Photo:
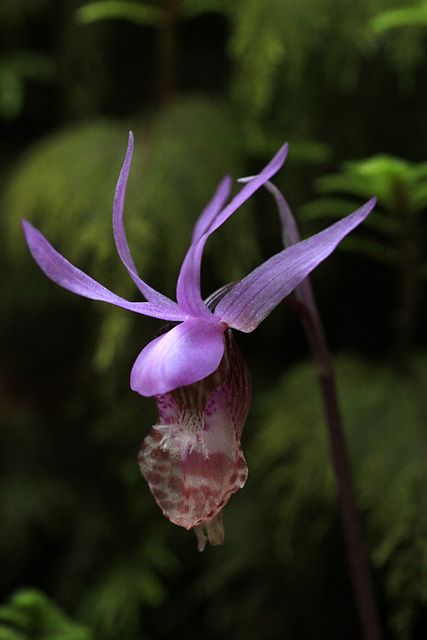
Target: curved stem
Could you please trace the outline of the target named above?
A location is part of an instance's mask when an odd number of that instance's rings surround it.
[[[310,344],[317,367],[330,443],[332,457],[338,488],[339,503],[351,574],[364,640],[381,640],[382,636],[373,588],[364,550],[354,494],[350,460],[347,449],[336,389],[332,360],[327,344],[310,281],[307,277],[287,299],[299,312]],[[281,220],[283,243],[286,248],[300,241],[299,231],[289,206],[282,194],[270,181],[265,185],[275,198]]]
[[[339,407],[332,361],[309,280],[307,278],[296,290],[293,299],[287,299],[298,311],[308,338],[317,367],[330,443],[333,464],[337,481],[340,510],[352,581],[364,639],[369,640],[381,640],[382,636],[373,588],[364,550],[354,494],[350,460],[346,444],[341,415]]]

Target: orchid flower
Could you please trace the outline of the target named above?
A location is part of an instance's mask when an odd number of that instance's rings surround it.
[[[155,396],[159,410],[159,420],[143,443],[139,459],[140,466],[158,503],[171,521],[188,529],[194,527],[199,540],[199,549],[203,549],[207,536],[214,545],[223,542],[221,510],[231,494],[244,485],[247,469],[240,446],[240,437],[249,407],[250,388],[248,371],[229,329],[251,332],[299,285],[314,268],[333,252],[340,241],[366,218],[375,205],[374,198],[355,212],[308,239],[292,245],[272,257],[233,286],[226,287],[209,302],[201,297],[200,278],[202,255],[207,240],[255,191],[268,182],[284,163],[288,148],[285,144],[262,171],[242,187],[240,191],[228,204],[232,181],[226,176],[195,224],[191,242],[178,277],[175,302],[149,286],[139,276],[130,252],[124,228],[123,213],[126,186],[133,152],[133,137],[131,132],[124,162],[116,188],[113,210],[113,231],[117,251],[130,276],[147,301],[130,302],[113,293],[74,266],[58,253],[40,232],[27,221],[22,222],[27,243],[34,259],[47,276],[62,287],[90,299],[103,301],[137,313],[176,323],[173,327],[149,343],[138,356],[132,368],[130,382],[131,388],[144,396]]]

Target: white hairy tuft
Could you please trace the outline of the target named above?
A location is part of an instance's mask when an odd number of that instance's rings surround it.
[[[194,452],[201,453],[207,458],[209,457],[205,440],[204,428],[205,422],[203,413],[193,413],[188,410],[183,410],[171,424],[155,424],[154,428],[162,433],[162,439],[159,446],[164,450],[170,452],[173,456],[180,457]]]

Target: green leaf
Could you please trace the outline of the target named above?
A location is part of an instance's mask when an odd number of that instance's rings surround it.
[[[386,11],[374,17],[371,21],[371,25],[374,31],[379,34],[383,33],[389,30],[409,26],[427,26],[427,2],[422,2],[417,5]]]
[[[8,603],[0,607],[0,640],[7,640],[62,640],[92,640],[94,636],[90,629],[74,621],[55,605],[42,593],[34,589],[17,591],[10,599]]]
[[[366,226],[385,237],[360,239],[360,235],[353,236],[343,245],[380,261],[390,264],[399,264],[402,259],[402,252],[398,248],[401,234],[407,234],[409,230],[416,229],[416,217],[427,207],[427,163],[412,163],[403,159],[387,155],[378,155],[366,159],[345,163],[340,173],[320,177],[316,182],[316,187],[319,192],[325,194],[334,194],[304,206],[301,211],[302,219],[312,219],[323,216],[338,217],[340,210],[342,215],[354,208],[354,197],[365,199],[377,195],[377,206],[366,222]],[[415,248],[417,240],[413,236],[410,241]],[[417,260],[415,253],[411,259]]]
[[[139,2],[134,2],[130,0],[102,0],[100,1],[87,4],[79,8],[75,14],[77,21],[85,25],[107,19],[122,19],[139,24],[157,26],[161,25],[164,19],[164,10],[163,8]]]
[[[345,192],[366,198],[375,194],[380,204],[390,211],[394,211],[400,204],[402,196],[412,212],[416,210],[414,205],[419,189],[425,188],[426,172],[426,163],[415,164],[396,157],[384,155],[378,155],[369,158],[344,164],[341,173],[322,177],[317,180],[316,185],[319,191],[325,193],[330,193],[334,191],[340,193]]]

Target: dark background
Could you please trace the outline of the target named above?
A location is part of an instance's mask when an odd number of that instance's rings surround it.
[[[386,637],[400,640],[424,638],[427,626],[426,384],[424,254],[427,196],[427,95],[426,2],[412,0],[247,0],[166,0],[162,2],[82,2],[70,0],[3,0],[0,7],[0,299],[0,425],[1,429],[0,542],[0,639],[87,639],[136,640],[197,637],[252,640],[360,638],[314,364],[296,313],[283,303],[253,334],[236,336],[252,375],[253,401],[242,442],[251,475],[245,488],[231,499],[225,511],[226,545],[197,553],[195,536],[168,523],[157,507],[135,462],[141,442],[156,419],[155,402],[130,392],[129,373],[136,356],[158,330],[160,322],[72,295],[48,281],[29,257],[18,219],[30,219],[67,258],[119,295],[137,300],[137,294],[116,253],[111,232],[112,201],[130,130],[135,134],[135,151],[126,199],[126,226],[135,261],[144,280],[171,297],[195,220],[225,172],[236,178],[258,172],[286,139],[291,144],[287,162],[275,180],[295,213],[302,236],[308,236],[378,195],[376,212],[313,274],[312,281],[336,367],[363,533]],[[203,294],[238,279],[281,248],[280,227],[271,196],[260,191],[208,243],[203,265]]]

